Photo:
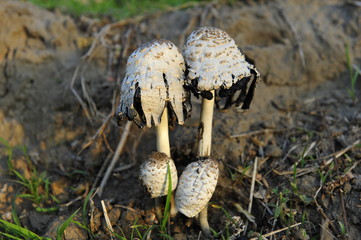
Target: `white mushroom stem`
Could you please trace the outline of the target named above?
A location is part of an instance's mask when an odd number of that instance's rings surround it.
[[[214,100],[215,96],[214,95],[215,91],[214,90],[210,92],[213,94],[213,98],[210,100],[203,98],[202,99],[202,105],[200,121],[199,132],[198,152],[198,156],[203,157],[209,157],[211,154],[212,131],[213,114],[214,104]]]
[[[201,211],[199,214],[199,223],[201,227],[202,231],[205,236],[209,236],[211,235],[211,231],[208,222],[208,205],[206,205]]]
[[[200,157],[208,157],[211,155],[212,133],[213,114],[215,97],[215,92],[216,91],[212,90],[213,98],[209,100],[205,98],[202,98],[202,104],[200,122],[199,130],[198,155]],[[199,214],[199,223],[201,227],[202,231],[206,236],[210,236],[211,232],[208,222],[208,208],[206,205]]]
[[[161,117],[161,121],[158,126],[156,126],[157,149],[158,152],[162,152],[166,154],[170,157],[171,157],[170,150],[169,135],[168,124],[168,112],[167,108],[165,108]],[[162,214],[160,197],[156,197],[155,200],[155,208],[156,214],[159,220],[162,219]],[[172,217],[176,215],[178,211],[177,210],[174,203],[174,197],[172,193],[171,199],[171,203],[170,216]]]
[[[167,108],[165,108],[162,115],[161,120],[161,121],[157,127],[156,125],[156,130],[157,146],[157,150],[158,152],[162,152],[166,154],[170,157],[170,146],[169,141],[168,122],[168,113]]]

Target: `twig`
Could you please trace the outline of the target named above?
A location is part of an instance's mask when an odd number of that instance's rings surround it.
[[[347,233],[349,233],[349,229],[348,224],[346,211],[345,206],[344,200],[343,193],[344,192],[340,191],[340,197],[342,209],[343,216],[346,230]],[[337,174],[337,176],[340,176],[339,170],[339,166],[338,161],[335,161],[336,170]]]
[[[258,161],[258,157],[255,158],[253,173],[252,176],[251,188],[250,191],[249,202],[250,200],[249,204],[248,209],[249,214],[251,214],[252,205],[253,201],[254,192],[256,176],[257,172]]]
[[[141,211],[136,210],[133,208],[127,206],[116,204],[115,203],[114,207],[117,207],[125,209],[136,213],[141,215],[145,215],[140,212]]]
[[[284,129],[266,129],[258,130],[250,132],[240,133],[242,134],[231,135],[228,137],[233,138],[242,138],[249,137],[255,135],[265,134],[276,133],[284,132],[294,130],[294,128],[286,128]]]
[[[107,226],[110,232],[110,236],[112,240],[113,239],[113,235],[114,231],[111,224],[107,211],[104,200],[101,200],[101,203],[103,210],[104,217],[106,221]]]
[[[100,185],[98,193],[98,196],[101,197],[103,190],[113,170],[115,165],[118,160],[121,153],[125,144],[127,137],[128,137],[131,125],[131,123],[132,122],[128,121],[125,126],[120,140],[114,155],[108,168]]]
[[[95,180],[92,185],[94,187],[96,187],[98,184],[100,178],[103,174],[106,168],[109,164],[110,161],[113,154],[111,153],[110,152],[104,161],[99,172],[98,173]]]
[[[80,155],[84,150],[90,146],[99,135],[102,135],[106,128],[110,119],[114,116],[114,112],[112,111],[103,122],[102,124],[97,131],[87,143],[83,145],[81,149],[77,154]]]
[[[317,196],[320,191],[321,190],[323,186],[322,184],[322,180],[320,180],[320,185],[319,189],[318,189],[313,197],[315,203],[318,211],[319,211],[323,218],[329,221],[329,223],[334,230],[336,229],[332,222],[325,213],[321,206],[319,204],[317,200]]]
[[[269,237],[281,232],[295,227],[301,225],[299,224],[303,224],[301,223],[302,222],[298,223],[292,225],[288,227],[283,228],[278,230],[276,230],[272,232],[262,235],[262,237]],[[251,239],[249,240],[257,240],[260,238],[256,237]]]
[[[82,99],[78,93],[75,89],[74,87],[75,81],[77,77],[80,66],[77,66],[76,70],[75,71],[70,84],[70,88],[72,92],[75,96],[82,107],[84,111],[87,118],[88,118],[89,122],[93,122],[91,121],[91,117],[90,115],[87,107],[85,103]]]
[[[254,193],[255,184],[257,171],[258,163],[258,157],[256,157],[254,163],[253,171],[252,176],[251,186],[250,191],[249,202],[248,209],[248,213],[251,217],[252,216],[251,212],[252,208]],[[248,223],[250,222],[247,222],[245,229],[249,228],[248,227]],[[254,220],[253,223],[255,223]]]

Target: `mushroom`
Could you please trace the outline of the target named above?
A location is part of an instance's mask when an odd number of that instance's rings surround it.
[[[204,209],[205,209],[208,203],[211,198],[216,187],[219,172],[218,165],[217,161],[210,159],[204,159],[193,162],[188,165],[180,177],[177,190],[175,196],[175,203],[178,210],[185,215],[190,218],[194,217]],[[199,219],[200,225],[205,235],[208,236],[211,234],[207,218],[207,214],[200,214]]]
[[[224,109],[229,107],[235,104],[239,110],[248,110],[253,97],[255,88],[260,76],[259,71],[251,64],[246,61],[245,57],[236,45],[234,41],[227,33],[220,29],[211,27],[201,27],[192,32],[187,39],[183,50],[183,54],[187,64],[187,69],[186,84],[195,94],[203,96],[198,137],[198,156],[202,158],[208,158],[211,154],[212,124],[215,98],[226,98],[226,102]],[[200,213],[200,219],[206,218],[207,214],[207,205]],[[201,228],[205,233],[209,231],[209,227]],[[239,96],[234,100],[235,94],[240,91]],[[253,77],[250,86],[247,85]]]
[[[124,119],[132,120],[141,128],[145,126],[150,127],[153,125],[156,127],[157,151],[162,152],[170,157],[170,150],[168,130],[168,109],[175,115],[179,124],[182,125],[191,112],[190,93],[184,89],[184,79],[185,63],[182,55],[174,44],[167,40],[155,40],[142,45],[132,53],[128,59],[125,72],[125,76],[121,86],[120,99],[120,103],[115,114],[119,122]],[[159,219],[161,217],[160,210],[159,199],[156,197],[156,211]],[[175,209],[173,206],[170,214],[175,214]]]
[[[167,165],[169,164],[170,173],[172,181],[172,192],[176,188],[178,180],[177,171],[174,162],[167,154],[160,152],[154,152],[150,154],[148,160],[143,163],[140,167],[140,174],[139,178],[140,178],[150,194],[152,198],[160,197],[168,194],[168,185],[169,183],[167,173]]]

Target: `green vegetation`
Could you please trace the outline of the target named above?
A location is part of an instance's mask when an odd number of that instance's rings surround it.
[[[0,219],[0,239],[13,239],[20,240],[24,239],[43,240],[50,240],[50,238],[41,237],[25,228],[9,222]]]
[[[43,206],[59,202],[54,195],[50,194],[50,181],[45,171],[39,174],[37,170],[31,161],[27,151],[26,147],[22,146],[18,146],[12,147],[8,142],[1,138],[0,139],[0,143],[5,146],[5,151],[8,157],[7,161],[8,169],[10,175],[16,177],[12,181],[22,186],[23,186],[21,193],[17,194],[15,198],[17,197],[27,199],[31,201],[36,211],[41,212],[50,212],[58,210],[58,207],[45,207]],[[25,177],[23,173],[14,168],[12,163],[14,150],[20,150],[27,163],[27,167],[30,173],[30,177]]]
[[[187,3],[190,1],[182,0],[154,0],[156,1],[148,0],[123,0],[125,1],[117,0],[27,0],[33,4],[49,9],[59,9],[63,11],[74,15],[79,16],[83,14],[100,15],[105,15],[114,17],[116,19],[122,19],[130,17],[136,15],[141,15],[146,13],[150,13],[154,12],[158,10],[162,10]],[[192,2],[200,2],[200,0],[196,0]]]
[[[351,57],[349,44],[345,44],[345,49],[346,61],[348,70],[350,77],[350,87],[348,90],[348,92],[350,96],[355,103],[356,99],[356,93],[355,95],[356,87],[356,83],[358,78],[361,73],[361,69],[359,68],[355,65],[353,65]]]

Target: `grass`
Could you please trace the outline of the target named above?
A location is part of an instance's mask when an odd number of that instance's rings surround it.
[[[31,161],[27,151],[26,147],[22,146],[17,146],[13,147],[4,139],[0,138],[0,142],[5,146],[5,151],[8,157],[7,162],[9,174],[15,177],[15,179],[10,180],[22,186],[22,193],[17,194],[15,198],[18,197],[30,200],[33,204],[36,211],[41,212],[52,212],[58,210],[58,207],[43,207],[47,204],[57,202],[56,197],[50,194],[50,181],[45,171],[39,174],[36,168]],[[25,177],[23,173],[14,168],[12,161],[13,161],[13,156],[14,150],[21,150],[22,154],[25,159],[30,173],[30,177]]]
[[[182,4],[189,3],[189,1],[183,0],[154,0],[156,1],[148,0],[82,0],[28,0],[27,1],[39,6],[49,9],[59,9],[64,12],[79,16],[83,14],[98,15],[105,15],[114,17],[116,19],[122,19],[131,17],[136,15],[140,15],[166,9],[169,7],[177,6]],[[192,2],[200,2],[200,0],[196,0]]]
[[[350,50],[349,44],[346,43],[345,46],[345,51],[347,67],[349,73],[350,79],[350,87],[348,90],[348,92],[354,103],[356,100],[356,83],[359,76],[361,72],[360,68],[359,68],[355,65],[353,65]]]

